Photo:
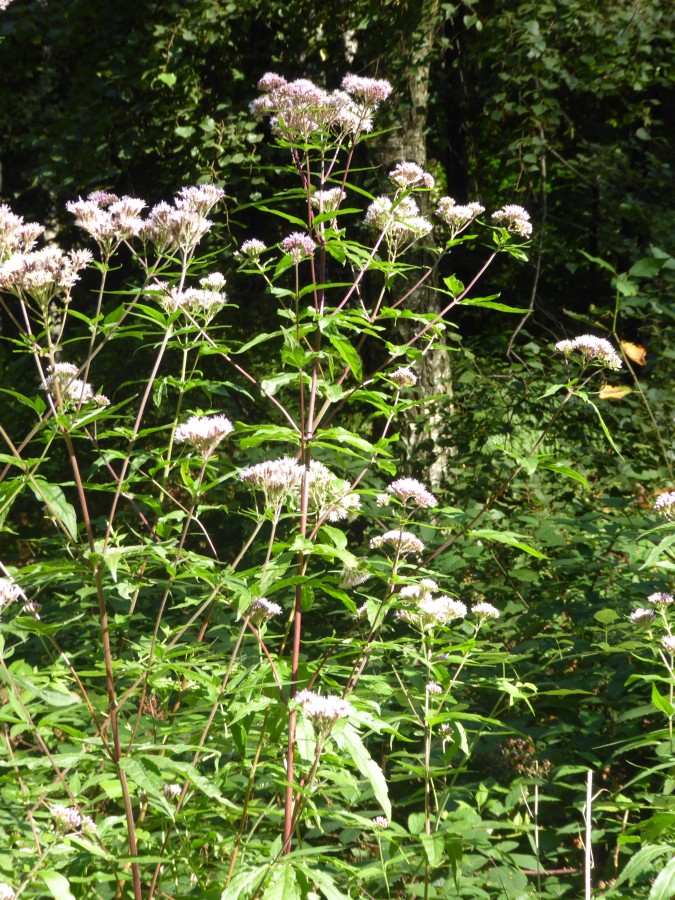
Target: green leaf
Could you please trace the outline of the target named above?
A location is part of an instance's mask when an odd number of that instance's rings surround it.
[[[347,722],[342,729],[334,732],[332,736],[338,746],[349,754],[361,773],[370,783],[376,798],[383,810],[387,818],[391,819],[391,808],[386,781],[380,767],[371,757],[363,743],[359,733]]]
[[[667,260],[653,257],[646,257],[637,261],[630,269],[628,274],[634,277],[640,277],[649,278],[653,277],[660,272]]]
[[[328,338],[330,342],[350,369],[355,378],[360,381],[362,377],[362,364],[359,355],[350,342],[342,338],[329,334]]]
[[[502,543],[519,549],[538,559],[547,559],[547,556],[523,541],[520,535],[512,532],[504,532],[488,529],[470,530],[469,535],[476,538]]]
[[[291,865],[284,865],[281,869],[277,868],[274,872],[272,878],[263,895],[263,900],[301,900],[301,893],[299,888],[294,870]]]
[[[633,880],[641,875],[652,871],[656,861],[662,856],[672,854],[672,847],[668,845],[650,845],[640,849],[629,861],[617,879],[614,886],[618,886],[626,881],[632,882]]]
[[[168,87],[173,88],[177,81],[177,77],[174,73],[165,72],[158,74],[157,79],[167,85]]]
[[[333,878],[325,871],[317,869],[310,869],[303,867],[301,868],[306,874],[309,880],[315,883],[320,889],[327,900],[349,900],[348,896],[342,893],[335,885]]]
[[[675,895],[675,857],[673,857],[659,874],[655,880],[649,893],[648,900],[671,900]]]
[[[67,501],[62,489],[57,485],[50,484],[40,476],[33,476],[28,483],[37,499],[48,507],[49,513],[60,521],[73,539],[77,541],[77,520],[74,507]]]
[[[465,299],[461,301],[461,306],[467,306],[492,309],[503,312],[509,313],[524,314],[530,311],[525,308],[517,308],[509,306],[505,304],[482,298],[476,298],[474,299]]]
[[[41,873],[41,877],[53,897],[57,900],[76,900],[70,889],[70,885],[68,879],[60,873],[52,870],[46,870]]]
[[[46,689],[38,687],[31,680],[12,671],[12,680],[16,684],[36,695],[48,705],[57,708],[65,708],[79,704],[82,702],[79,697],[65,690]]]
[[[237,874],[221,894],[221,900],[243,900],[248,897],[253,889],[258,887],[261,880],[268,871],[268,866],[260,866]]]
[[[661,695],[658,690],[655,683],[652,683],[652,689],[651,698],[653,705],[671,719],[675,713],[675,707],[671,704],[669,700]]]
[[[618,447],[614,441],[598,408],[594,402],[582,391],[577,391],[577,396],[579,397],[587,403],[592,406],[598,416],[602,429],[610,445],[621,459],[625,461]]]
[[[135,758],[122,757],[119,762],[120,767],[127,775],[130,781],[142,790],[151,795],[160,794],[163,782],[159,775],[152,776],[139,760]]]
[[[539,467],[545,469],[561,474],[578,482],[583,485],[586,489],[590,491],[590,485],[585,477],[571,467],[553,461],[549,462],[543,461],[540,458],[539,463]]]
[[[426,855],[429,864],[432,869],[437,868],[442,862],[444,858],[444,842],[442,834],[421,834],[420,839]]]

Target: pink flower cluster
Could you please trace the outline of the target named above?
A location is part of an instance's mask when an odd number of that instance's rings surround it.
[[[269,116],[272,129],[275,133],[293,140],[306,140],[315,133],[334,133],[341,137],[358,134],[372,130],[372,116],[378,105],[386,99],[392,89],[389,82],[349,75],[343,79],[341,90],[329,92],[306,79],[299,79],[289,82],[277,73],[268,73],[259,80],[258,87],[262,95],[252,102],[250,110],[258,118]]]

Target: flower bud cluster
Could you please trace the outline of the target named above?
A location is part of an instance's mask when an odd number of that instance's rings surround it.
[[[209,320],[227,303],[227,295],[219,289],[226,281],[220,273],[214,273],[200,280],[201,288],[189,288],[181,290],[177,287],[171,287],[165,282],[154,282],[150,287],[151,291],[159,296],[159,300],[168,314],[180,312]]]
[[[555,349],[567,356],[578,353],[586,363],[596,362],[605,365],[611,369],[616,370],[622,367],[622,361],[608,340],[591,335],[585,334],[570,340],[561,340],[555,344]]]
[[[352,705],[347,701],[335,695],[321,695],[305,688],[296,695],[296,700],[302,708],[305,715],[322,729],[330,728],[338,719],[347,717],[354,712]]]
[[[208,212],[224,197],[224,191],[215,185],[206,184],[193,187],[183,187],[174,198],[173,206],[163,201],[154,206],[140,228],[139,235],[143,240],[152,243],[160,253],[179,251],[186,254],[192,252],[202,238],[210,229],[213,223],[207,218]]]
[[[311,459],[309,467],[309,509],[321,518],[327,514],[328,521],[335,522],[353,518],[361,507],[361,499],[359,495],[349,491],[349,482],[336,476],[325,465],[318,461]]]
[[[77,366],[64,362],[49,367],[45,386],[50,395],[56,399],[59,394],[64,405],[80,405],[88,403],[92,403],[100,407],[108,406],[110,402],[104,394],[95,394],[91,385],[76,377],[78,372]]]
[[[257,84],[261,94],[250,106],[251,113],[258,118],[270,117],[270,124],[274,133],[292,140],[308,140],[312,134],[332,132],[340,138],[372,130],[372,116],[377,107],[391,93],[391,85],[387,82],[347,75],[342,81],[342,90],[329,92],[306,79],[300,79],[290,82],[276,73],[266,73]]]
[[[262,462],[241,470],[239,477],[242,481],[262,491],[265,499],[264,504],[267,509],[276,509],[280,507],[292,492],[298,489],[304,472],[304,467],[298,464],[297,460],[288,457],[284,457],[279,459]]]
[[[267,248],[264,242],[257,239],[249,239],[243,243],[235,255],[237,258],[246,257],[253,259],[257,259]]]
[[[400,367],[395,370],[386,376],[400,388],[405,388],[414,386],[417,382],[417,377],[409,367]]]

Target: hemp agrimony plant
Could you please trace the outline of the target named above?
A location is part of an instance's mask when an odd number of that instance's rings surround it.
[[[233,255],[247,292],[230,296],[212,254],[199,255],[225,191],[211,184],[188,187],[148,210],[143,200],[98,191],[67,205],[93,249],[64,251],[50,243],[38,246],[45,230],[0,206],[0,292],[11,329],[5,340],[33,363],[25,382],[3,388],[13,411],[1,419],[0,521],[5,535],[0,586],[3,829],[0,896],[54,897],[252,897],[463,896],[462,878],[481,867],[474,857],[462,868],[469,809],[457,788],[480,734],[498,726],[500,708],[529,701],[534,689],[518,680],[514,659],[489,634],[500,611],[486,599],[465,598],[439,563],[444,549],[457,540],[498,540],[535,553],[519,536],[476,527],[508,482],[470,519],[444,499],[448,485],[425,485],[423,471],[399,471],[396,424],[424,406],[416,371],[424,353],[444,352],[443,331],[461,302],[501,309],[493,300],[469,295],[499,253],[522,260],[531,225],[524,209],[508,204],[484,220],[484,206],[436,196],[433,176],[406,160],[389,172],[390,191],[373,197],[358,183],[353,158],[392,89],[386,81],[348,75],[337,92],[267,73],[251,112],[264,121],[299,187],[258,203],[259,212],[284,222],[288,230],[273,247],[252,236]],[[445,277],[436,311],[413,312],[407,302],[454,247],[478,239],[485,248],[470,285]],[[614,365],[611,347],[586,336],[557,346],[567,356],[581,355],[582,374],[569,380],[565,400],[582,393],[597,363]],[[264,330],[248,334],[243,307],[253,293],[265,299]],[[431,193],[435,222],[420,214],[419,197]],[[408,260],[412,248],[430,260],[419,267]]]

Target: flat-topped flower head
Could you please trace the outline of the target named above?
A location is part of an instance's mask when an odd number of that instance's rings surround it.
[[[492,604],[485,602],[480,602],[473,605],[471,609],[472,613],[482,619],[495,618],[499,618],[500,612]]]
[[[342,201],[347,195],[340,187],[315,191],[311,198],[312,205],[322,213],[332,212],[337,210]]]
[[[333,725],[338,719],[347,717],[354,712],[352,705],[342,698],[334,695],[327,695],[323,696],[315,692],[306,689],[299,692],[296,696],[296,700],[302,708],[305,715],[322,729],[326,729]]]
[[[353,96],[359,101],[369,106],[375,107],[386,100],[391,93],[393,89],[390,83],[383,79],[375,79],[349,74],[344,77],[341,84],[342,89]]]
[[[52,815],[56,826],[60,830],[66,832],[74,831],[80,828],[82,824],[82,817],[78,810],[74,807],[64,807],[60,805],[54,805],[49,808]]]
[[[406,556],[412,554],[419,554],[423,552],[425,547],[424,543],[413,534],[407,531],[397,530],[391,530],[382,535],[374,537],[370,540],[370,545],[371,549],[376,549],[380,547],[390,547],[395,550],[399,556]]]
[[[175,197],[173,206],[163,201],[153,206],[139,233],[144,240],[152,243],[161,254],[179,250],[186,254],[192,252],[199,242],[210,229],[213,223],[206,217],[211,208],[224,196],[224,191],[216,186],[207,184],[194,187],[183,187]]]
[[[395,370],[386,376],[400,388],[405,388],[414,386],[417,382],[417,377],[413,371],[408,367],[400,367]]]
[[[585,363],[595,363],[604,365],[611,369],[616,370],[622,367],[622,361],[608,340],[591,335],[585,334],[570,340],[563,340],[556,343],[555,348],[558,352],[562,352],[566,356],[575,355],[580,356]]]
[[[215,415],[211,416],[192,416],[183,424],[178,427],[175,433],[175,441],[179,443],[188,443],[197,449],[205,456],[210,455],[220,441],[232,432],[234,427],[230,421],[224,415]]]
[[[389,821],[387,817],[383,816],[375,816],[371,821],[375,827],[385,829],[389,827]]]
[[[309,235],[299,232],[294,232],[282,240],[281,244],[281,248],[291,259],[296,265],[303,260],[312,256],[316,248],[316,244]]]
[[[675,602],[675,598],[671,594],[662,592],[654,592],[647,598],[650,603],[657,607],[667,607],[671,605]]]
[[[633,623],[639,625],[648,625],[652,623],[656,617],[653,609],[637,608],[630,613],[630,618]]]
[[[433,508],[437,507],[438,503],[434,495],[426,489],[422,483],[412,478],[400,478],[391,483],[386,490],[400,500],[404,505],[408,504],[422,508]]]
[[[523,207],[512,204],[506,205],[492,214],[491,218],[497,223],[511,232],[528,238],[532,232],[532,227],[529,214]]]
[[[426,684],[426,692],[431,695],[439,695],[444,691],[441,685],[434,681],[431,681]]]
[[[239,474],[240,479],[253,487],[263,491],[265,499],[265,508],[270,509],[277,509],[299,485],[305,468],[292,458],[284,457],[276,460],[271,460],[253,465],[242,470]]]
[[[420,599],[423,597],[431,595],[434,591],[438,590],[438,583],[432,579],[424,578],[417,583],[406,585],[399,590],[399,597],[402,599]]]
[[[402,189],[415,188],[425,188],[429,189],[433,188],[435,183],[432,175],[424,170],[418,165],[412,162],[402,162],[397,164],[393,170],[389,173],[390,180],[398,187]]]
[[[670,491],[659,494],[654,504],[653,510],[670,519],[675,517],[675,491]]]
[[[662,639],[662,645],[671,656],[675,655],[675,636],[669,635],[665,635]]]
[[[260,624],[277,615],[282,614],[282,607],[264,597],[260,597],[254,599],[246,611],[246,615],[251,622],[256,625]]]
[[[453,198],[445,196],[440,199],[435,212],[451,229],[451,237],[453,238],[462,231],[479,215],[486,210],[479,202],[474,202],[464,205],[458,205]]]

